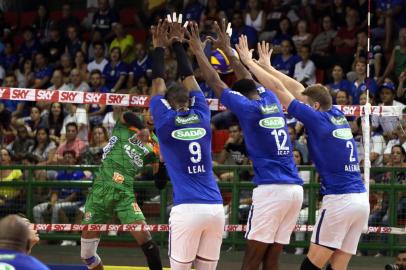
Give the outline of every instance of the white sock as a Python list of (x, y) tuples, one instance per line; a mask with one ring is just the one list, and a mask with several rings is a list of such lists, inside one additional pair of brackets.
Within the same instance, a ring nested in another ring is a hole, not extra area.
[(196, 258), (196, 260), (194, 262), (194, 266), (196, 269), (197, 270), (215, 270), (218, 263), (218, 261), (209, 261)]

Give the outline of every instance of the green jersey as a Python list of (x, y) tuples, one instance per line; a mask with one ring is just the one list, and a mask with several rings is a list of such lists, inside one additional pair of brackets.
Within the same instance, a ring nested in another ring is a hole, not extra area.
[[(138, 139), (136, 132), (132, 130), (127, 126), (117, 121), (108, 144), (104, 147), (103, 152), (102, 163), (96, 176), (96, 181), (99, 181), (105, 184), (111, 185), (116, 188), (128, 190), (128, 189), (132, 190), (133, 186), (134, 178), (146, 164), (157, 161), (157, 157), (154, 151), (154, 146), (150, 143), (145, 144)], [(156, 140), (156, 136), (152, 138)]]

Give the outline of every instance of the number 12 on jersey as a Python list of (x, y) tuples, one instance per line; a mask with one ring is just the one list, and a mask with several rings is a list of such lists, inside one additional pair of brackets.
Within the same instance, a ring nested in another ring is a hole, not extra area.
[[(196, 142), (191, 142), (188, 147), (189, 148), (190, 156), (190, 161), (194, 164), (196, 164), (202, 161), (202, 156), (201, 147), (200, 143)], [(188, 166), (188, 173), (190, 174), (205, 173), (206, 171), (203, 163), (198, 165), (194, 165)]]

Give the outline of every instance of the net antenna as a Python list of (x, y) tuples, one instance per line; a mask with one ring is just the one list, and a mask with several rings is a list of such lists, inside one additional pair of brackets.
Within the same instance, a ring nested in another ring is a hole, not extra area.
[[(370, 69), (371, 61), (372, 57), (370, 49), (371, 29), (371, 0), (368, 0), (368, 4), (367, 25), (368, 29), (367, 48), (367, 71), (366, 82), (367, 90), (366, 95), (367, 93), (366, 103), (364, 107), (364, 114), (361, 119), (362, 119), (362, 124), (364, 147), (364, 183), (366, 190), (368, 198), (369, 198), (370, 183), (370, 170), (371, 166), (370, 155), (370, 140), (371, 136), (370, 127), (370, 117), (372, 112), (371, 107), (369, 96), (370, 73)], [(368, 231), (368, 221), (364, 227), (364, 232), (367, 233)]]

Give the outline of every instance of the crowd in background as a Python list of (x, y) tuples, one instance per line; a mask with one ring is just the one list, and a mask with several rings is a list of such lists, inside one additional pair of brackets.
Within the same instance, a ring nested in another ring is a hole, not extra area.
[[(332, 0), (328, 1), (310, 0), (261, 0), (219, 1), (215, 0), (145, 1), (138, 7), (128, 7), (131, 12), (115, 9), (115, 0), (87, 0), (87, 11), (80, 16), (69, 2), (64, 2), (58, 10), (49, 11), (45, 2), (37, 6), (34, 24), (21, 27), (8, 20), (8, 11), (0, 12), (0, 81), (3, 87), (11, 87), (108, 93), (125, 93), (149, 95), (151, 85), (151, 42), (148, 29), (158, 20), (175, 11), (181, 11), (186, 20), (198, 22), (202, 38), (214, 34), (212, 22), (224, 19), (232, 24), (231, 42), (235, 44), (242, 33), (247, 36), (250, 47), (255, 48), (258, 41), (265, 40), (273, 45), (272, 66), (296, 79), (306, 86), (316, 83), (323, 83), (329, 88), (335, 105), (363, 105), (367, 102), (366, 89), (369, 88), (371, 105), (405, 106), (406, 97), (406, 0), (384, 0), (372, 1), (371, 38), (371, 49), (367, 50), (368, 29), (367, 24), (368, 0)], [(18, 164), (32, 165), (89, 164), (100, 164), (103, 148), (107, 144), (119, 110), (115, 107), (96, 104), (70, 104), (0, 100), (0, 123), (1, 165)], [(406, 117), (374, 117), (371, 121), (371, 161), (373, 166), (387, 166), (406, 167)], [(232, 113), (226, 112), (212, 112), (214, 163), (249, 164), (241, 130)], [(311, 164), (301, 123), (287, 116), (297, 165)], [(36, 179), (80, 180), (93, 178), (91, 174), (77, 171), (55, 171), (37, 170), (35, 174)], [(25, 207), (21, 203), (22, 192), (12, 188), (0, 190), (0, 214), (6, 213), (10, 207)], [(177, 82), (177, 63), (170, 49), (165, 50), (166, 83), (168, 87)], [(58, 202), (81, 202), (84, 197), (72, 189), (57, 192), (46, 196), (54, 205)], [(364, 153), (360, 118), (347, 117), (356, 138), (359, 157), (362, 163)], [(387, 183), (394, 177), (400, 184), (406, 182), (406, 173), (398, 173), (394, 176), (390, 173), (372, 174), (372, 182)], [(203, 80), (192, 53), (188, 49), (188, 54), (194, 65), (196, 77), (206, 97), (214, 98), (213, 92)], [(1, 170), (0, 181), (20, 180), (26, 177), (21, 170)], [(153, 121), (147, 109), (133, 108), (152, 131)], [(378, 194), (374, 200), (379, 201), (379, 220), (385, 219), (384, 196)], [(232, 73), (219, 67), (218, 71), (226, 82), (230, 84), (236, 79)], [(209, 44), (206, 50), (208, 58), (218, 57), (218, 51)], [(218, 173), (219, 180), (227, 181), (233, 178), (232, 172)], [(38, 204), (35, 213), (41, 222), (41, 214), (49, 206)], [(239, 177), (248, 181), (252, 174), (246, 170)], [(58, 211), (53, 210), (52, 219), (57, 220)], [(302, 173), (307, 182), (311, 174)], [(368, 63), (372, 70), (367, 78)]]

